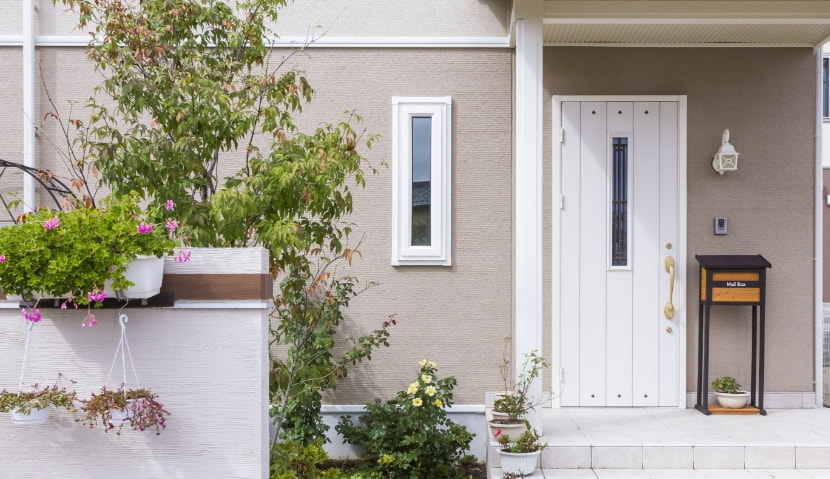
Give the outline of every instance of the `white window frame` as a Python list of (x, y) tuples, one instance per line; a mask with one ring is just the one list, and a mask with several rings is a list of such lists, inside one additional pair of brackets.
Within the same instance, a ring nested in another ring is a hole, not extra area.
[[(393, 207), (392, 253), (391, 264), (395, 266), (416, 265), (430, 265), (451, 266), (451, 97), (442, 97), (393, 97), (393, 137), (392, 141)], [(412, 156), (411, 119), (415, 117), (432, 117), (431, 132), (430, 194), (431, 198), (430, 246), (411, 246), (412, 212)]]

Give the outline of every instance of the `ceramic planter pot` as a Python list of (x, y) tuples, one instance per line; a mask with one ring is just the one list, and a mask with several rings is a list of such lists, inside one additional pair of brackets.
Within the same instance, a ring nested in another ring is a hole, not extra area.
[(17, 409), (11, 411), (10, 413), (13, 424), (24, 425), (43, 424), (48, 418), (52, 408), (50, 405), (45, 408), (39, 409), (32, 408), (30, 414), (26, 414), (17, 411)]
[(746, 406), (749, 398), (749, 391), (742, 391), (738, 393), (728, 393), (716, 392), (714, 393), (718, 403), (721, 407), (733, 409), (738, 409)]
[(164, 264), (164, 257), (160, 258), (152, 255), (146, 256), (142, 255), (137, 257), (128, 264), (124, 276), (125, 278), (135, 284), (122, 291), (113, 292), (110, 280), (106, 283), (105, 290), (108, 297), (116, 297), (134, 299), (145, 299), (159, 294), (163, 278)]
[(518, 476), (531, 475), (537, 468), (541, 450), (527, 453), (512, 453), (504, 450), (500, 450), (501, 462), (501, 468), (503, 473)]
[(491, 421), (489, 423), (490, 430), (493, 437), (498, 437), (504, 435), (508, 436), (511, 439), (517, 439), (521, 434), (527, 430), (527, 426), (524, 421), (517, 423), (503, 423)]

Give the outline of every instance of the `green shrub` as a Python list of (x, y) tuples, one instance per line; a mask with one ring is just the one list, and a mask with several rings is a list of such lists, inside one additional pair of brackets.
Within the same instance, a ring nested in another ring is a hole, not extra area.
[(445, 408), (452, 404), (452, 391), (457, 381), (452, 377), (437, 380), (435, 363), (423, 360), (418, 378), (405, 390), (399, 392), (395, 398), (384, 402), (378, 399), (366, 406), (367, 414), (359, 418), (360, 425), (354, 424), (350, 416), (345, 416), (335, 428), (348, 443), (365, 447), (368, 456), (375, 461), (375, 470), (383, 473), (386, 478), (445, 478), (451, 476), (451, 469), (463, 456), (463, 452), (468, 450), (474, 435), (467, 431), (465, 427), (455, 423), (447, 418)]
[(338, 470), (320, 471), (318, 466), (329, 459), (323, 448), (323, 442), (319, 441), (306, 445), (293, 441), (277, 442), (272, 449), (271, 468), (271, 479), (323, 479), (327, 478), (334, 479), (339, 478)]

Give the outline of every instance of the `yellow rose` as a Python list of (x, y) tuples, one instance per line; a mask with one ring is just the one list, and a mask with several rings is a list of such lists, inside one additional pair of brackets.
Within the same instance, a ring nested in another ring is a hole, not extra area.
[(431, 382), (432, 378), (430, 375), (422, 375), (421, 378), (424, 384)]
[(435, 387), (431, 386), (428, 386), (425, 391), (428, 396), (430, 396), (430, 397), (435, 395), (436, 391)]
[(442, 405), (442, 401), (440, 399), (436, 399), (434, 403), (436, 406), (441, 407)]
[(407, 393), (411, 395), (416, 393), (418, 390), (419, 383), (417, 381), (411, 384), (410, 384), (407, 390)]
[(430, 361), (429, 364), (429, 365), (431, 368), (435, 368), (437, 366), (435, 362)]
[(420, 366), (422, 366), (422, 367), (426, 365), (428, 360), (424, 359), (420, 361)]
[(421, 406), (423, 402), (422, 401), (420, 398), (417, 398), (413, 399), (413, 405), (417, 407)]

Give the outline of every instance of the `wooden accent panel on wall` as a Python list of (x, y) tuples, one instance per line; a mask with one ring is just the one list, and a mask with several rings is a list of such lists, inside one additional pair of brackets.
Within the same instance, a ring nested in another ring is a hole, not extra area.
[(162, 283), (161, 292), (173, 292), (176, 300), (269, 300), (273, 298), (273, 280), (270, 274), (166, 274)]

